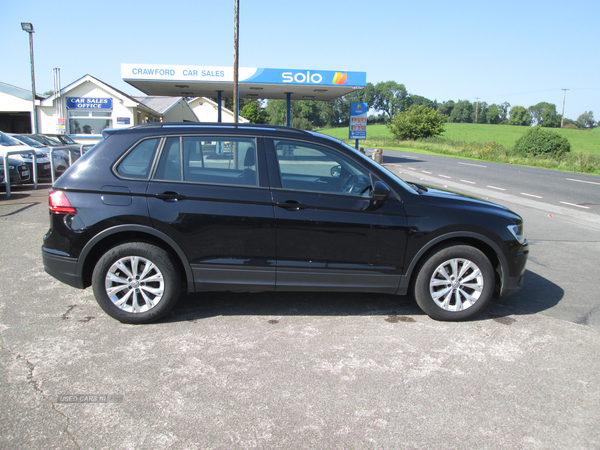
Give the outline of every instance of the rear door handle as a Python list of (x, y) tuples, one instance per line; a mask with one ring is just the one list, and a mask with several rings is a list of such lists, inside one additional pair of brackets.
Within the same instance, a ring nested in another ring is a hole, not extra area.
[(307, 205), (301, 203), (297, 201), (291, 200), (289, 200), (285, 202), (276, 202), (275, 205), (282, 208), (292, 210), (298, 210), (307, 208)]
[(165, 192), (156, 194), (156, 197), (163, 200), (168, 201), (174, 202), (180, 200), (186, 199), (187, 197), (183, 195), (181, 195), (176, 192), (171, 191), (167, 191)]

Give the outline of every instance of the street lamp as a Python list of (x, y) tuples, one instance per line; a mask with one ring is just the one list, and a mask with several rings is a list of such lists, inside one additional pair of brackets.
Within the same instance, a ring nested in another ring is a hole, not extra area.
[(35, 91), (35, 79), (34, 64), (33, 43), (33, 39), (32, 35), (34, 32), (34, 26), (30, 23), (21, 23), (21, 26), (24, 31), (28, 32), (29, 36), (30, 50), (31, 74), (32, 86), (32, 98), (34, 125), (34, 133), (37, 134), (38, 132), (38, 128), (37, 111), (35, 101), (36, 94)]

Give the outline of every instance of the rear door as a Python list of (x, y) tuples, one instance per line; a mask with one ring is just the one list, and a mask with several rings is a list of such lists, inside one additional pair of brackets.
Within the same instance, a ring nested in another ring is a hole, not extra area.
[(266, 139), (277, 231), (277, 277), (276, 290), (314, 290), (316, 286), (323, 290), (396, 292), (399, 279), (397, 274), (390, 275), (387, 269), (378, 265), (379, 226), (381, 222), (381, 214), (370, 209), (373, 178), (370, 172), (337, 149), (302, 141)]
[(161, 154), (148, 187), (148, 201), (150, 214), (155, 228), (164, 232), (175, 240), (185, 252), (192, 267), (196, 290), (235, 290), (252, 291), (273, 290), (275, 283), (275, 270), (276, 246), (273, 208), (268, 183), (263, 140), (253, 137), (203, 136), (167, 136), (163, 142)]

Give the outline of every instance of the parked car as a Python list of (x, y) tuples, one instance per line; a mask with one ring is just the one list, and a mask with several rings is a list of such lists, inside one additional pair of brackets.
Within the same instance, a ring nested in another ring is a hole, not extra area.
[[(36, 150), (36, 156), (46, 158), (50, 160), (53, 156), (55, 178), (60, 177), (69, 166), (68, 155), (67, 151), (55, 151), (51, 153), (51, 146), (45, 145), (26, 134), (8, 134), (15, 140)], [(31, 158), (29, 158), (28, 165), (32, 164)]]
[(148, 323), (166, 316), (183, 291), (338, 291), (413, 294), (418, 305), (435, 320), (465, 320), (477, 315), (496, 296), (509, 295), (521, 287), (529, 250), (520, 216), (502, 206), (483, 200), (407, 182), (339, 140), (315, 133), (286, 127), (250, 125), (145, 124), (127, 129), (102, 131), (104, 138), (56, 182), (49, 194), (50, 228), (44, 237), (42, 251), (45, 271), (67, 284), (79, 288), (92, 287), (99, 305), (112, 317), (126, 323)]
[(58, 151), (61, 153), (57, 153), (68, 162), (69, 162), (69, 154), (71, 154), (72, 162), (75, 162), (81, 155), (81, 144), (75, 144), (74, 145), (68, 144), (64, 144), (58, 139), (42, 134), (30, 134), (29, 137), (36, 140), (42, 144), (51, 147), (55, 149), (55, 155)]
[(8, 135), (0, 131), (0, 157), (10, 152), (19, 151), (23, 153), (15, 154), (9, 156), (14, 160), (18, 160), (27, 165), (31, 173), (33, 166), (33, 157), (30, 152), (35, 152), (37, 161), (37, 173), (38, 179), (51, 179), (51, 170), (50, 159), (46, 157), (45, 153), (28, 146)]
[(75, 145), (84, 150), (84, 152), (88, 150), (93, 147), (93, 144), (79, 144), (74, 141), (70, 136), (63, 134), (52, 134), (44, 133), (43, 136), (60, 141), (63, 145), (67, 145), (71, 146)]
[[(9, 157), (8, 160), (9, 166), (10, 180), (11, 186), (16, 185), (23, 184), (29, 182), (31, 177), (29, 167), (21, 161)], [(4, 162), (3, 158), (0, 158), (0, 186), (5, 187), (4, 166)]]

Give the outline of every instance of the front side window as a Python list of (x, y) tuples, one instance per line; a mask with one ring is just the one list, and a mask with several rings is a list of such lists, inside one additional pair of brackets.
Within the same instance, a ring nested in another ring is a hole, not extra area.
[(154, 178), (160, 180), (229, 185), (256, 186), (258, 181), (256, 165), (256, 149), (255, 140), (250, 138), (217, 137), (197, 136), (177, 136), (167, 138), (155, 173)]
[(326, 192), (340, 194), (361, 195), (370, 196), (372, 183), (370, 173), (362, 167), (341, 153), (332, 149), (314, 144), (294, 141), (274, 140), (275, 149), (280, 172), (282, 188), (305, 191)]

